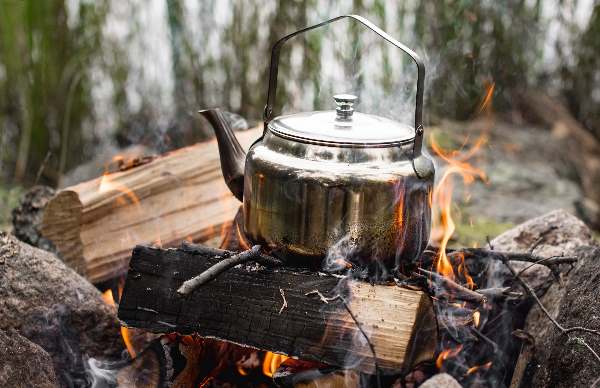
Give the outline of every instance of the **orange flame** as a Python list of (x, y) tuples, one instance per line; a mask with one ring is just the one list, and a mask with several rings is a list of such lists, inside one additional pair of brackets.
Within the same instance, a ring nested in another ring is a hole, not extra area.
[(441, 369), (445, 360), (456, 356), (462, 350), (463, 346), (464, 345), (458, 345), (456, 348), (443, 350), (438, 356), (436, 360), (436, 368)]
[(112, 291), (111, 289), (108, 289), (102, 293), (102, 298), (105, 304), (115, 307), (115, 303)]
[(250, 249), (251, 247), (241, 228), (241, 226), (239, 223), (235, 223), (235, 229), (236, 237), (239, 243), (241, 248), (245, 250)]
[[(456, 278), (455, 270), (451, 262), (446, 253), (446, 249), (449, 241), (454, 233), (456, 226), (452, 217), (451, 211), (453, 190), (453, 176), (458, 174), (466, 185), (473, 183), (476, 178), (486, 181), (486, 175), (484, 171), (474, 166), (468, 162), (481, 148), (487, 141), (486, 135), (481, 135), (475, 142), (475, 144), (468, 150), (445, 151), (438, 145), (433, 136), (431, 138), (431, 146), (436, 155), (440, 157), (448, 166), (433, 192), (434, 213), (439, 214), (434, 219), (434, 223), (439, 221), (439, 225), (433, 228), (438, 228), (442, 230), (439, 252), (436, 262), (436, 271), (453, 280), (457, 279)], [(469, 275), (464, 264), (464, 256), (458, 255), (459, 264), (456, 269), (462, 276), (469, 287), (473, 288), (475, 285), (472, 279)]]
[(132, 343), (131, 337), (129, 329), (123, 326), (122, 325), (120, 331), (124, 343), (127, 349), (129, 354), (132, 359), (136, 357), (136, 352)]
[(486, 87), (486, 91), (478, 107), (477, 112), (478, 114), (483, 112), (487, 112), (486, 113), (490, 111), (491, 105), (493, 99), (493, 95), (495, 88), (495, 82), (491, 81), (493, 82), (486, 82), (487, 86)]
[(476, 310), (476, 311), (473, 312), (473, 322), (475, 327), (478, 327), (480, 323), (480, 312)]
[(131, 203), (139, 205), (140, 203), (138, 196), (131, 190), (126, 186), (114, 180), (112, 174), (104, 174), (101, 179), (98, 190), (101, 193), (112, 191), (116, 191), (122, 193), (130, 199)]
[[(136, 357), (136, 352), (134, 348), (131, 340), (131, 336), (128, 328), (121, 326), (120, 330), (123, 341), (132, 359)], [(116, 305), (113, 294), (112, 290), (108, 289), (102, 293), (102, 298), (105, 303), (110, 306), (116, 307)], [(119, 287), (119, 297), (122, 293), (122, 284)]]
[(468, 375), (472, 374), (481, 369), (487, 370), (488, 369), (492, 366), (492, 362), (491, 361), (481, 365), (472, 367), (467, 370), (466, 375)]
[(274, 374), (279, 367), (285, 360), (290, 357), (283, 355), (270, 352), (266, 352), (263, 362), (262, 369), (263, 373), (267, 376), (272, 378)]

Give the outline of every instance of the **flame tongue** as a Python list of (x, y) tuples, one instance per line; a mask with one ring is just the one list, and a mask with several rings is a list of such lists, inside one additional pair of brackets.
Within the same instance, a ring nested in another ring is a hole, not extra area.
[(267, 376), (272, 378), (274, 374), (282, 363), (290, 357), (283, 355), (270, 352), (266, 352), (263, 362), (262, 369), (263, 373)]
[[(136, 357), (136, 352), (132, 342), (130, 333), (128, 328), (121, 326), (120, 330), (123, 341), (127, 349), (129, 354), (132, 359)], [(112, 290), (108, 289), (102, 293), (102, 298), (105, 303), (110, 306), (116, 307), (116, 305)], [(122, 283), (119, 286), (119, 298), (122, 293), (123, 287)]]
[(459, 276), (469, 288), (474, 288), (475, 285), (464, 264), (464, 255), (455, 255), (458, 263), (455, 267), (446, 252), (447, 246), (456, 228), (451, 212), (452, 200), (454, 187), (453, 178), (458, 174), (466, 185), (473, 183), (477, 177), (485, 181), (486, 175), (484, 171), (475, 167), (468, 162), (481, 148), (487, 142), (487, 138), (482, 134), (471, 148), (466, 151), (445, 151), (438, 145), (433, 136), (431, 138), (431, 145), (434, 153), (448, 165), (442, 177), (433, 192), (434, 213), (438, 215), (434, 219), (434, 230), (441, 230), (441, 236), (438, 255), (436, 259), (436, 271), (450, 279), (456, 281)]

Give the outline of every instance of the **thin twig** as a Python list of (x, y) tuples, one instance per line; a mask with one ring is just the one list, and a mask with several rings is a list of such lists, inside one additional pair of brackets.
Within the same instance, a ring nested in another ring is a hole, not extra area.
[[(568, 264), (572, 265), (577, 261), (577, 257), (569, 256), (552, 256), (547, 258), (525, 252), (506, 252), (494, 250), (488, 237), (489, 249), (481, 248), (464, 248), (457, 250), (447, 249), (448, 256), (461, 255), (459, 254), (478, 257), (484, 256), (489, 259), (500, 260), (507, 259), (510, 261), (520, 261), (543, 265), (551, 269), (555, 275), (558, 271), (558, 266), (564, 264)], [(424, 251), (424, 255), (436, 256), (439, 253), (429, 248)]]
[(571, 256), (554, 256), (547, 258), (522, 252), (506, 252), (476, 248), (466, 248), (453, 252), (451, 254), (459, 253), (461, 252), (466, 254), (479, 255), (484, 254), (488, 257), (493, 259), (513, 261), (521, 261), (533, 263), (543, 262), (544, 265), (548, 266), (564, 264), (571, 264), (577, 261), (577, 257)]
[(561, 256), (550, 256), (552, 257), (542, 258), (537, 261), (530, 264), (517, 273), (521, 275), (529, 269), (535, 266), (535, 265), (548, 264), (547, 266), (552, 270), (551, 266), (556, 265), (565, 264), (569, 264), (573, 267), (573, 263), (577, 261), (577, 258)]
[(501, 287), (497, 288), (491, 288), (479, 289), (474, 292), (476, 292), (486, 296), (490, 299), (500, 299), (509, 297), (514, 298), (519, 298), (523, 296), (523, 293), (519, 292), (510, 291), (510, 287)]
[(306, 296), (315, 295), (319, 296), (320, 299), (323, 303), (327, 304), (331, 301), (338, 299), (338, 297), (337, 296), (330, 298), (325, 297), (319, 290), (315, 289), (304, 294)]
[(537, 240), (532, 244), (529, 250), (529, 253), (532, 254), (535, 250), (545, 239), (545, 235), (541, 235), (543, 236), (539, 236)]
[(457, 283), (446, 277), (434, 272), (426, 270), (422, 268), (418, 268), (419, 272), (433, 279), (434, 284), (438, 284), (444, 288), (450, 291), (454, 291), (456, 297), (463, 300), (477, 303), (484, 304), (487, 300), (486, 296), (469, 289)]
[(190, 293), (200, 286), (205, 284), (214, 279), (227, 270), (240, 264), (250, 261), (260, 259), (260, 253), (261, 245), (254, 245), (251, 249), (232, 256), (220, 261), (197, 276), (184, 282), (177, 292), (182, 295), (186, 295)]
[(285, 297), (285, 293), (284, 293), (283, 289), (279, 288), (280, 293), (283, 299), (283, 303), (279, 311), (279, 314), (281, 314), (284, 309), (288, 307), (287, 301)]
[(361, 333), (365, 339), (368, 345), (373, 356), (373, 360), (376, 374), (377, 382), (377, 387), (381, 388), (380, 371), (377, 359), (376, 351), (367, 334), (350, 308), (348, 304), (345, 299), (342, 295), (338, 294), (333, 297), (328, 298), (323, 295), (319, 290), (316, 289), (309, 292), (305, 293), (305, 296), (313, 295), (317, 295), (323, 303), (328, 304), (332, 301), (336, 300), (340, 300)]
[(47, 165), (52, 154), (53, 153), (49, 150), (48, 150), (37, 172), (36, 177), (34, 182), (34, 186), (37, 185)]
[(377, 388), (381, 388), (380, 371), (375, 350), (375, 349), (368, 336), (352, 311), (346, 301), (341, 295), (336, 295), (342, 302), (345, 308), (355, 323), (361, 333), (364, 337), (371, 351), (373, 356), (374, 364), (376, 374), (377, 384)]
[(585, 346), (595, 357), (598, 361), (600, 364), (600, 355), (592, 348), (591, 347), (583, 338), (579, 338), (579, 336), (577, 339), (579, 343)]
[(490, 236), (487, 236), (486, 234), (486, 241), (489, 247), (489, 249), (493, 251), (494, 249), (494, 247), (491, 242)]

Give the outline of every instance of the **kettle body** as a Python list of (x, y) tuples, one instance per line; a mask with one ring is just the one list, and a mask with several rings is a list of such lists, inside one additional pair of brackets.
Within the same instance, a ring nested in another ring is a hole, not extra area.
[(244, 232), (248, 238), (281, 253), (281, 257), (317, 263), (324, 261), (325, 266), (335, 266), (343, 263), (340, 259), (365, 267), (380, 266), (391, 269), (417, 260), (427, 245), (431, 222), (431, 195), (433, 184), (433, 173), (423, 178), (416, 176), (410, 157), (412, 153), (412, 142), (383, 148), (365, 147), (334, 147), (325, 145), (302, 143), (280, 137), (268, 130), (262, 140), (252, 146), (247, 155), (244, 177)]

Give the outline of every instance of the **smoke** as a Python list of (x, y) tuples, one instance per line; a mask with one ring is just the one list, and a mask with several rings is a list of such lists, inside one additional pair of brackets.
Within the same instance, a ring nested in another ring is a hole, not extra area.
[(119, 369), (114, 367), (116, 363), (109, 363), (98, 360), (94, 358), (90, 358), (86, 360), (85, 368), (90, 388), (112, 388), (117, 386), (117, 373)]

